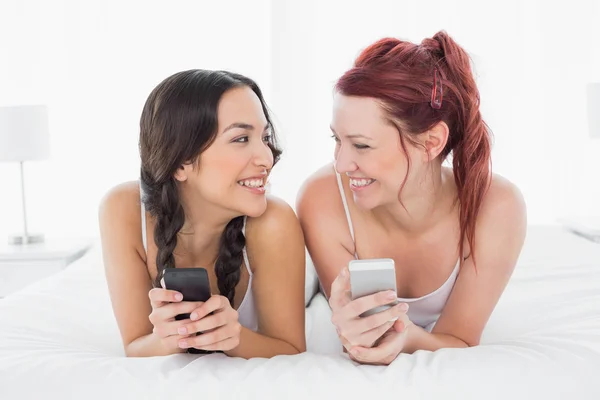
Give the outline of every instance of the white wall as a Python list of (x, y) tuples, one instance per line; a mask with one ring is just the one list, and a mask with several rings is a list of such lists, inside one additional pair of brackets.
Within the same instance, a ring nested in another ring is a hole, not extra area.
[[(174, 72), (189, 68), (223, 68), (236, 70), (255, 78), (263, 89), (273, 111), (285, 149), (284, 157), (273, 175), (273, 191), (292, 204), (301, 181), (316, 168), (332, 159), (333, 145), (328, 131), (333, 83), (348, 67), (361, 49), (382, 36), (396, 36), (417, 42), (443, 28), (476, 57), (483, 112), (495, 135), (494, 169), (519, 185), (527, 198), (530, 222), (551, 222), (562, 214), (600, 214), (600, 141), (589, 139), (586, 126), (585, 83), (600, 79), (600, 4), (594, 0), (555, 2), (509, 0), (500, 3), (436, 0), (425, 2), (389, 0), (347, 1), (290, 0), (144, 2), (140, 1), (6, 0), (0, 3), (0, 105), (45, 102), (50, 106), (52, 160), (26, 165), (30, 228), (53, 236), (96, 235), (96, 210), (101, 196), (114, 184), (138, 177), (138, 118), (147, 95), (159, 81)], [(20, 228), (18, 166), (0, 164), (0, 238)]]
[[(139, 165), (138, 144), (138, 121), (145, 98), (159, 81), (180, 70), (192, 68), (220, 68), (236, 70), (257, 79), (268, 97), (270, 89), (270, 4), (268, 0), (202, 2), (195, 0), (170, 2), (143, 1), (9, 0), (0, 3), (0, 105), (46, 102), (50, 112), (52, 160), (26, 165), (28, 209), (31, 230), (43, 231), (49, 236), (96, 235), (97, 208), (101, 197), (111, 186), (123, 181), (137, 178)], [(0, 237), (20, 229), (20, 197), (17, 165), (0, 164)]]
[[(328, 129), (333, 83), (351, 64), (356, 55), (371, 42), (383, 36), (394, 36), (417, 42), (443, 28), (475, 57), (484, 117), (494, 131), (493, 167), (496, 172), (509, 178), (521, 188), (527, 200), (530, 223), (553, 223), (558, 216), (600, 214), (600, 164), (596, 161), (600, 156), (600, 140), (592, 141), (588, 134), (584, 85), (591, 80), (600, 81), (600, 2), (587, 0), (553, 2), (513, 0), (498, 2), (430, 0), (426, 2), (387, 0), (372, 0), (367, 3), (312, 0), (278, 6), (279, 25), (286, 26), (273, 49), (275, 58), (283, 61), (285, 68), (277, 73), (273, 82), (275, 106), (285, 111), (287, 126), (290, 162), (297, 166), (292, 182), (299, 182), (314, 169), (332, 159), (333, 146)], [(288, 185), (279, 189), (290, 199), (296, 188)]]

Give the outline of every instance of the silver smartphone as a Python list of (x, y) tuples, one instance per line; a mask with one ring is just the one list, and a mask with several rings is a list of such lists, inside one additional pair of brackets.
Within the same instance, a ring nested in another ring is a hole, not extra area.
[[(349, 262), (349, 267), (351, 291), (352, 300), (365, 296), (377, 293), (377, 292), (391, 290), (396, 292), (396, 283), (395, 264), (393, 259), (386, 258), (384, 259), (373, 259), (353, 260)], [(365, 312), (359, 316), (363, 317), (368, 316), (385, 310), (398, 303), (398, 300), (394, 300), (387, 305), (380, 306)]]

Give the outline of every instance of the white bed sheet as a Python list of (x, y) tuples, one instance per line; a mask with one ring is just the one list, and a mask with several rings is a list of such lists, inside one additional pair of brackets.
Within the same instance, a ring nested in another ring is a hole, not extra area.
[(600, 399), (600, 246), (556, 227), (531, 227), (515, 273), (486, 327), (480, 346), (467, 349), (445, 349), (435, 352), (420, 351), (412, 355), (402, 354), (390, 367), (364, 366), (353, 363), (344, 355), (330, 322), (330, 311), (324, 297), (318, 293), (307, 309), (306, 329), (308, 352), (300, 355), (248, 360), (229, 358), (223, 355), (198, 356), (188, 355), (134, 359), (124, 357), (105, 284), (100, 252), (97, 246), (83, 258), (61, 273), (34, 284), (0, 301), (0, 399), (63, 399), (74, 398), (97, 399), (153, 399), (196, 398), (217, 395), (229, 398), (305, 398), (312, 395), (318, 398), (364, 398), (370, 397), (468, 399)]

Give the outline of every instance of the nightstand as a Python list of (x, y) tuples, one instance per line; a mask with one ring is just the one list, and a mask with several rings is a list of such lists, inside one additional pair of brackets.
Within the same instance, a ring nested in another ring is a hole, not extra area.
[(600, 216), (590, 216), (588, 217), (575, 217), (563, 218), (559, 219), (559, 223), (564, 227), (570, 231), (576, 234), (594, 242), (600, 243)]
[(49, 276), (64, 269), (70, 264), (81, 257), (88, 251), (92, 244), (92, 240), (54, 240), (50, 239), (45, 243), (22, 245), (10, 245), (6, 243), (0, 243), (0, 298), (17, 291), (35, 281)]

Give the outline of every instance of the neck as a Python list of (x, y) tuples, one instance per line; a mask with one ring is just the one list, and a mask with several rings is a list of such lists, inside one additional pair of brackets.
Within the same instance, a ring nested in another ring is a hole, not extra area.
[(226, 226), (234, 216), (231, 212), (212, 204), (195, 194), (185, 190), (180, 190), (180, 196), (185, 214), (185, 223), (178, 236), (178, 242), (181, 243), (181, 248), (197, 265), (212, 265), (216, 260), (218, 254), (219, 246), (222, 234)]
[(373, 214), (382, 226), (389, 232), (401, 230), (410, 234), (417, 234), (425, 232), (436, 224), (441, 218), (449, 213), (454, 207), (455, 193), (452, 172), (447, 171), (439, 165), (426, 172), (424, 176), (416, 178), (412, 184), (413, 189), (408, 189), (408, 185), (403, 189), (399, 200), (381, 206), (373, 210)]

